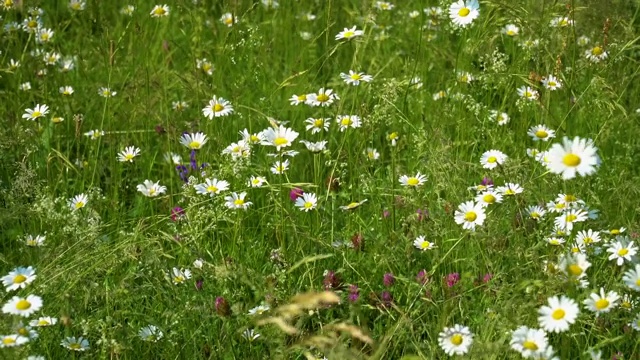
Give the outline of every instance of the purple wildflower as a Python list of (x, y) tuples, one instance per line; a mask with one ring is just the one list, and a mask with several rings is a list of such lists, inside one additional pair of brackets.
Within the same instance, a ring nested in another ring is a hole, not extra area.
[(221, 316), (227, 316), (231, 315), (231, 309), (229, 303), (222, 297), (220, 296), (215, 298), (215, 305), (216, 313)]
[(452, 273), (447, 275), (446, 278), (446, 282), (448, 287), (450, 288), (454, 286), (460, 279), (460, 274), (456, 272), (457, 273)]
[(395, 278), (393, 274), (391, 273), (385, 273), (383, 277), (383, 283), (385, 287), (390, 287), (394, 284), (395, 280)]
[(292, 188), (289, 195), (291, 200), (292, 201), (296, 202), (295, 201), (304, 194), (304, 191), (302, 189), (298, 188)]

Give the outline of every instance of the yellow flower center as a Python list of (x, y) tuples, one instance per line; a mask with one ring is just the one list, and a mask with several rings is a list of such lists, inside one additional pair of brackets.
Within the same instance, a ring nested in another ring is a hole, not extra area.
[(562, 309), (555, 309), (551, 315), (554, 320), (560, 320), (564, 318), (566, 314), (564, 310)]
[(2, 341), (4, 345), (10, 346), (16, 343), (16, 340), (14, 338), (10, 337), (7, 337), (2, 340)]
[(552, 245), (559, 245), (561, 244), (559, 240), (555, 238), (552, 239), (548, 242)]
[(423, 241), (421, 244), (421, 248), (424, 249), (428, 249), (430, 246), (431, 245), (430, 242), (426, 241)]
[(566, 221), (567, 223), (572, 222), (574, 222), (577, 218), (577, 216), (573, 214), (568, 214), (566, 217)]
[(317, 94), (316, 100), (320, 102), (325, 102), (329, 100), (329, 96), (323, 93), (318, 95)]
[(32, 28), (36, 28), (38, 24), (36, 20), (31, 20), (27, 23), (27, 27)]
[(485, 194), (483, 197), (483, 201), (489, 204), (491, 204), (495, 202), (496, 200), (495, 196), (491, 194)]
[(463, 8), (458, 11), (458, 15), (461, 17), (465, 17), (469, 15), (470, 13), (470, 9), (465, 7), (466, 8)]
[(347, 126), (351, 125), (352, 123), (351, 119), (347, 117), (341, 120), (341, 125), (346, 127)]
[(568, 272), (572, 275), (576, 276), (580, 276), (583, 272), (583, 270), (579, 265), (575, 264), (572, 264), (567, 267)]
[(75, 204), (75, 208), (78, 209), (79, 209), (85, 206), (85, 203), (81, 201), (77, 201)]
[(537, 212), (534, 212), (530, 213), (530, 216), (535, 219), (539, 218), (540, 216), (541, 215)]
[(129, 153), (125, 155), (125, 159), (128, 161), (133, 159), (134, 157), (134, 155), (130, 153)]
[(347, 205), (348, 210), (349, 209), (352, 209), (358, 206), (360, 204), (356, 202), (353, 202)]
[(610, 303), (607, 299), (603, 298), (598, 300), (597, 300), (594, 305), (597, 310), (601, 310), (606, 309), (609, 305)]
[(160, 7), (159, 7), (154, 10), (154, 14), (160, 16), (165, 14), (166, 12), (164, 8)]
[(156, 194), (156, 189), (154, 188), (150, 188), (148, 191), (150, 196), (152, 196)]
[(549, 81), (548, 84), (549, 87), (554, 87), (558, 84), (554, 81)]
[(306, 101), (307, 99), (307, 98), (306, 94), (302, 94), (304, 95), (298, 95), (297, 98), (298, 101)]
[(515, 191), (512, 189), (509, 189), (505, 190), (505, 195), (515, 195)]
[(81, 348), (81, 345), (78, 343), (71, 343), (70, 345), (69, 343), (69, 348), (75, 350), (77, 350)]
[(618, 229), (614, 229), (609, 232), (613, 235), (617, 235), (621, 233), (622, 232)]
[(218, 188), (215, 186), (211, 185), (206, 188), (207, 192), (214, 193), (218, 191)]
[(19, 334), (26, 337), (27, 336), (29, 335), (29, 330), (27, 328), (23, 327), (17, 330), (18, 335)]
[(256, 143), (254, 142), (258, 142), (260, 140), (258, 136), (256, 135), (251, 135), (250, 137), (250, 141)]
[(583, 243), (587, 245), (591, 244), (595, 241), (590, 237), (586, 237), (583, 239)]
[(458, 334), (453, 334), (455, 335), (451, 336), (450, 341), (453, 345), (458, 346), (462, 344), (463, 340), (463, 339), (462, 335)]
[(359, 74), (355, 73), (355, 74), (350, 75), (350, 78), (353, 80), (357, 81), (361, 79), (361, 76)]
[(419, 184), (419, 180), (417, 178), (413, 177), (412, 177), (407, 180), (407, 185), (412, 186), (417, 186)]
[(517, 33), (513, 30), (510, 29), (506, 31), (506, 34), (509, 36), (515, 36), (516, 34)]
[(13, 282), (14, 284), (18, 284), (22, 283), (27, 280), (27, 279), (28, 278), (21, 274), (19, 274), (14, 277)]
[(530, 340), (525, 340), (522, 345), (525, 349), (533, 351), (537, 351), (539, 347), (538, 346), (534, 341)]
[(492, 156), (488, 158), (487, 161), (489, 163), (495, 163), (497, 161), (497, 157), (493, 156)]
[(533, 93), (529, 91), (525, 91), (524, 93), (524, 97), (527, 98), (533, 97)]
[(565, 204), (563, 203), (558, 203), (553, 206), (557, 209), (561, 209), (565, 208)]
[(35, 118), (43, 116), (42, 112), (38, 111), (33, 111), (32, 113), (32, 117)]
[(469, 212), (467, 212), (464, 216), (464, 220), (470, 222), (472, 222), (476, 220), (477, 219), (477, 215), (475, 212), (471, 211)]
[(31, 303), (25, 299), (20, 299), (16, 304), (16, 309), (20, 310), (22, 311), (27, 310), (31, 307)]
[(579, 156), (572, 153), (570, 153), (564, 156), (562, 162), (567, 166), (572, 167), (576, 167), (581, 164), (581, 159)]
[(309, 209), (313, 207), (313, 203), (311, 202), (305, 202), (304, 204), (304, 208), (307, 209)]
[(549, 135), (548, 134), (545, 130), (539, 130), (535, 132), (535, 136), (541, 139), (545, 138)]
[(343, 35), (344, 38), (349, 38), (355, 35), (356, 34), (352, 31), (346, 31)]
[(231, 25), (233, 21), (233, 18), (231, 17), (226, 17), (224, 20), (224, 24), (227, 25)]
[(219, 112), (223, 110), (224, 110), (224, 106), (220, 104), (216, 103), (213, 108), (215, 112)]
[(635, 282), (636, 286), (640, 286), (640, 279), (636, 280), (636, 284)]
[(286, 138), (282, 137), (279, 137), (274, 140), (274, 144), (277, 146), (282, 146), (288, 143), (288, 140)]
[(629, 309), (633, 306), (632, 305), (629, 301), (625, 301), (621, 302), (620, 306), (623, 308)]
[(234, 205), (238, 206), (242, 206), (244, 204), (244, 200), (242, 199), (238, 199), (234, 200)]
[(181, 283), (185, 281), (185, 277), (181, 275), (174, 277), (174, 282), (177, 283)]
[(617, 254), (620, 256), (624, 256), (628, 254), (629, 252), (630, 251), (626, 248), (621, 248), (623, 249), (618, 250)]
[(594, 56), (598, 56), (602, 55), (604, 51), (601, 47), (597, 46), (591, 50), (591, 54)]
[(189, 143), (189, 147), (192, 149), (196, 149), (200, 148), (201, 144), (199, 141), (196, 141), (194, 140)]
[(212, 69), (212, 65), (208, 63), (204, 63), (202, 66), (203, 71), (208, 72)]
[(322, 119), (315, 119), (314, 122), (314, 126), (317, 127), (322, 127), (324, 123), (324, 120)]
[(42, 319), (38, 321), (38, 326), (46, 326), (50, 325), (50, 322), (44, 319)]
[(398, 134), (395, 132), (394, 132), (390, 134), (389, 137), (390, 140), (394, 140), (398, 138)]

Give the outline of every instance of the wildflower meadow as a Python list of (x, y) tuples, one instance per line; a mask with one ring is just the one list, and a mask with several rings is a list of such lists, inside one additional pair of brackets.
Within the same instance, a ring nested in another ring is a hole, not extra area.
[(0, 353), (1, 359), (400, 359), (640, 359), (640, 205), (640, 30), (640, 3), (636, 0), (392, 0), (167, 0), (167, 4), (138, 0), (1, 0), (0, 37), (0, 270), (1, 274)]

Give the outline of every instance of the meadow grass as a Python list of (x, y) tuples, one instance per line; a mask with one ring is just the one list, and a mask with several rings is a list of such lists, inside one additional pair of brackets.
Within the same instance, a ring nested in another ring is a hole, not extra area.
[[(622, 279), (636, 266), (640, 156), (638, 105), (638, 3), (629, 1), (480, 1), (478, 17), (465, 27), (456, 26), (448, 14), (452, 1), (396, 1), (389, 11), (378, 1), (272, 1), (169, 1), (166, 16), (151, 16), (155, 5), (146, 1), (8, 1), (4, 1), (0, 82), (2, 125), (0, 129), (0, 262), (5, 286), (0, 357), (8, 359), (108, 359), (441, 359), (452, 344), (468, 359), (599, 359), (639, 359), (637, 295), (640, 285)], [(597, 148), (598, 165), (586, 173), (564, 180), (550, 165), (564, 137), (587, 139)], [(460, 205), (484, 193), (471, 187), (492, 183), (502, 201), (470, 212), (487, 213), (484, 222), (466, 230), (455, 220)], [(540, 311), (553, 296), (567, 296), (580, 310), (568, 329), (554, 332), (538, 319)], [(539, 352), (512, 349), (525, 341), (513, 334), (519, 326), (545, 330)], [(281, 126), (299, 133), (283, 148), (257, 143), (250, 142)], [(208, 119), (202, 111), (213, 97), (227, 99), (234, 112)], [(42, 308), (18, 315), (12, 300), (30, 295), (41, 297)], [(198, 185), (213, 178), (228, 181), (228, 189), (213, 195), (197, 193)], [(493, 148), (508, 156), (492, 170), (480, 164), (482, 155)], [(340, 96), (328, 106), (309, 106), (321, 87)], [(601, 290), (612, 291), (600, 313), (583, 302)], [(209, 140), (193, 151), (179, 139), (201, 131)], [(351, 70), (373, 76), (354, 87), (340, 77)], [(527, 132), (540, 123), (556, 134), (538, 142)], [(342, 131), (336, 117), (358, 116), (362, 126)], [(246, 192), (245, 209), (231, 209), (225, 197)], [(328, 131), (307, 131), (308, 119), (329, 119)], [(364, 35), (336, 41), (336, 34), (355, 25)], [(32, 266), (37, 279), (17, 278), (12, 269)], [(141, 151), (124, 163), (117, 155), (131, 145)], [(281, 175), (271, 172), (275, 162), (288, 160), (290, 168)], [(321, 151), (311, 152), (301, 140), (327, 143)], [(46, 315), (54, 318), (52, 326), (26, 326)], [(547, 214), (535, 220), (527, 207), (539, 204)], [(510, 182), (525, 190), (514, 195), (499, 188)], [(413, 244), (421, 236), (435, 247), (422, 251)], [(598, 232), (600, 242), (585, 241), (588, 228)], [(51, 109), (41, 117), (30, 111), (44, 103)], [(291, 105), (292, 95), (307, 95), (307, 103)], [(150, 194), (145, 179), (166, 187)], [(261, 187), (251, 186), (251, 176), (267, 180)], [(569, 225), (553, 226), (572, 215), (578, 218)], [(528, 86), (531, 100), (519, 95), (517, 89)], [(295, 201), (308, 202), (311, 211), (301, 211)], [(43, 29), (52, 29), (53, 37), (42, 40)], [(80, 204), (69, 201), (79, 194), (87, 195)], [(508, 114), (508, 121), (500, 122), (494, 112)], [(550, 75), (562, 86), (551, 91)], [(503, 31), (509, 23), (518, 27), (516, 33)], [(62, 86), (72, 86), (73, 94), (61, 94)], [(42, 245), (27, 241), (43, 235)], [(458, 324), (469, 329), (446, 332)], [(80, 336), (89, 342), (73, 347)], [(34, 31), (22, 27), (33, 19)], [(250, 136), (241, 143), (244, 128)]]

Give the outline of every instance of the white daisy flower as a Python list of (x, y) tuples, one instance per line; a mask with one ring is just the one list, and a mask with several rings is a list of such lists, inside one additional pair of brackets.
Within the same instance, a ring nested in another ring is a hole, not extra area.
[(463, 224), (463, 229), (475, 230), (476, 225), (481, 226), (486, 218), (484, 207), (480, 204), (469, 201), (459, 205), (458, 210), (456, 210), (454, 215), (456, 224)]
[(35, 280), (37, 276), (35, 273), (35, 269), (31, 266), (27, 267), (18, 267), (9, 272), (9, 274), (1, 278), (4, 286), (5, 286), (7, 292), (12, 290), (23, 289), (29, 284)]
[(538, 221), (542, 219), (546, 214), (546, 210), (540, 206), (534, 205), (536, 206), (528, 206), (525, 210), (530, 218), (535, 220)]
[(233, 209), (242, 209), (246, 210), (253, 203), (245, 200), (247, 193), (245, 192), (239, 193), (233, 192), (230, 196), (226, 196), (225, 199), (226, 203), (225, 204), (228, 208)]
[(74, 211), (79, 209), (85, 207), (88, 202), (88, 197), (86, 194), (82, 193), (82, 194), (77, 195), (72, 198), (68, 200), (68, 205), (71, 210)]
[(587, 309), (593, 312), (597, 315), (608, 312), (614, 308), (618, 305), (617, 303), (620, 298), (616, 292), (612, 291), (605, 293), (604, 288), (600, 288), (600, 293), (591, 293), (589, 298), (583, 301), (583, 303)]
[(498, 165), (502, 165), (507, 159), (507, 155), (498, 150), (490, 150), (483, 153), (480, 159), (480, 163), (482, 164), (483, 168), (490, 169), (495, 169)]
[(267, 183), (267, 181), (264, 177), (258, 176), (251, 176), (248, 182), (248, 186), (255, 188), (258, 188), (263, 186), (263, 184)]
[(525, 326), (521, 326), (512, 332), (512, 337), (510, 343), (512, 349), (519, 352), (523, 358), (531, 358), (533, 357), (542, 350), (546, 349), (548, 345), (548, 339), (545, 331), (538, 329), (532, 329)]
[(2, 312), (6, 314), (18, 315), (24, 317), (28, 317), (39, 310), (43, 304), (42, 300), (39, 296), (33, 295), (29, 295), (26, 297), (15, 296), (6, 303), (2, 308)]
[(360, 84), (360, 82), (365, 82), (370, 83), (373, 79), (374, 78), (370, 75), (365, 74), (360, 72), (354, 72), (353, 70), (349, 70), (349, 74), (343, 73), (341, 73), (340, 76), (346, 84), (352, 85), (356, 86)]
[(419, 172), (414, 176), (410, 176), (404, 175), (400, 176), (399, 181), (402, 186), (413, 187), (417, 187), (423, 185), (426, 181), (426, 176), (421, 174)]
[(309, 118), (305, 120), (306, 126), (306, 130), (311, 131), (312, 135), (318, 133), (322, 131), (328, 131), (329, 129), (331, 119), (329, 118)]
[(215, 117), (222, 117), (227, 116), (233, 113), (234, 109), (230, 102), (223, 98), (219, 98), (213, 95), (213, 98), (209, 101), (207, 106), (204, 108), (202, 110), (203, 115), (209, 119), (213, 119)]
[(301, 140), (301, 144), (302, 142), (308, 150), (314, 153), (320, 152), (325, 150), (328, 142), (323, 140), (324, 141), (314, 142), (310, 142), (305, 140)]
[(443, 331), (438, 336), (438, 342), (443, 351), (448, 355), (462, 355), (467, 353), (473, 342), (473, 335), (468, 327), (457, 324), (452, 327), (445, 327)]
[(270, 309), (269, 305), (259, 305), (249, 310), (248, 314), (251, 315), (261, 315), (270, 310)]
[(606, 52), (602, 46), (596, 46), (592, 48), (585, 51), (585, 55), (587, 59), (595, 63), (597, 63), (601, 61), (606, 59), (608, 57), (608, 53)]
[(555, 137), (555, 131), (550, 129), (544, 125), (537, 125), (530, 128), (527, 133), (533, 140), (534, 141), (547, 141)]
[(279, 151), (285, 147), (291, 146), (294, 140), (298, 137), (299, 133), (289, 128), (288, 128), (281, 125), (277, 128), (269, 128), (262, 132), (262, 136), (264, 139), (262, 142), (263, 145), (275, 146), (277, 151)]
[(556, 77), (550, 74), (545, 78), (541, 81), (544, 87), (548, 89), (549, 90), (554, 91), (561, 88), (562, 86), (562, 82)]
[(506, 196), (511, 196), (522, 193), (524, 190), (519, 184), (513, 183), (507, 183), (503, 186), (496, 187), (496, 191)]
[(288, 170), (289, 166), (289, 160), (287, 159), (283, 161), (276, 161), (270, 170), (273, 174), (279, 175), (283, 174)]
[(577, 233), (576, 238), (576, 242), (588, 246), (601, 241), (600, 234), (600, 232), (589, 229), (587, 230), (582, 230)]
[(61, 343), (62, 346), (70, 350), (74, 351), (78, 351), (80, 352), (88, 350), (90, 348), (88, 340), (87, 340), (82, 337), (66, 337)]
[(305, 192), (295, 200), (295, 206), (299, 208), (302, 211), (308, 212), (316, 208), (317, 206), (317, 198), (316, 194), (312, 193), (307, 193)]
[(184, 133), (180, 139), (180, 143), (184, 146), (190, 149), (195, 150), (200, 149), (208, 140), (207, 136), (201, 132), (196, 133)]
[(479, 4), (477, 0), (460, 0), (450, 5), (449, 10), (449, 16), (454, 24), (461, 27), (465, 27), (471, 24), (479, 15)]
[(189, 269), (179, 269), (175, 267), (174, 267), (171, 274), (170, 274), (172, 282), (177, 285), (183, 284), (184, 283), (193, 276)]
[(168, 5), (164, 4), (165, 5), (155, 5), (149, 14), (153, 17), (165, 17), (169, 15), (170, 11), (170, 9)]
[(538, 312), (540, 316), (538, 319), (541, 326), (545, 331), (558, 333), (563, 332), (569, 329), (570, 325), (574, 323), (578, 315), (579, 311), (577, 303), (573, 300), (564, 296), (559, 297), (555, 296), (548, 299), (548, 305), (542, 306)]
[(349, 128), (359, 128), (361, 125), (361, 120), (359, 116), (355, 115), (339, 115), (336, 119), (336, 121), (340, 127), (340, 131), (343, 132)]
[(486, 206), (497, 203), (501, 203), (503, 199), (503, 195), (502, 194), (498, 192), (493, 190), (489, 190), (479, 194), (476, 196), (475, 201), (479, 204), (486, 207)]
[(335, 101), (340, 99), (338, 95), (331, 89), (320, 88), (317, 94), (315, 93), (307, 94), (307, 104), (314, 106), (328, 107)]
[(212, 197), (220, 193), (220, 192), (228, 190), (230, 185), (227, 181), (223, 180), (214, 179), (210, 179), (206, 178), (204, 183), (198, 184), (194, 186), (197, 194), (208, 195)]
[(140, 149), (134, 146), (128, 146), (130, 147), (126, 147), (123, 151), (118, 154), (118, 161), (121, 162), (133, 162), (134, 157), (138, 156), (140, 152)]
[(416, 248), (423, 251), (430, 250), (436, 248), (436, 244), (432, 242), (427, 241), (424, 236), (419, 236), (414, 240), (413, 244)]
[(340, 32), (335, 36), (335, 40), (350, 40), (356, 37), (358, 37), (364, 35), (364, 31), (360, 30), (359, 29), (358, 31), (356, 26), (351, 27), (353, 28), (344, 28), (344, 30)]
[(27, 337), (22, 336), (18, 334), (14, 334), (12, 335), (8, 335), (0, 336), (0, 348), (7, 348), (20, 346), (28, 342), (29, 342), (29, 338)]
[(548, 153), (550, 161), (547, 165), (551, 173), (560, 174), (564, 180), (572, 179), (578, 174), (582, 176), (590, 175), (594, 173), (599, 165), (600, 159), (596, 153), (597, 149), (593, 144), (592, 140), (588, 139), (582, 139), (576, 136), (573, 140), (563, 137), (563, 144), (553, 144)]
[(620, 237), (617, 241), (610, 244), (606, 251), (611, 254), (608, 259), (611, 260), (615, 260), (618, 266), (622, 266), (625, 261), (631, 262), (633, 257), (636, 255), (638, 248), (635, 246), (633, 241), (626, 241), (628, 240)]
[(41, 104), (37, 104), (33, 109), (26, 109), (24, 114), (22, 116), (23, 119), (32, 120), (37, 120), (38, 118), (46, 116), (49, 112), (49, 107), (45, 104), (39, 105)]
[(148, 197), (155, 197), (162, 194), (166, 192), (167, 188), (166, 186), (160, 186), (159, 181), (154, 183), (154, 182), (150, 180), (146, 180), (141, 184), (137, 185), (137, 191), (141, 192), (144, 195)]
[(40, 317), (40, 318), (32, 320), (29, 323), (30, 326), (37, 327), (45, 327), (54, 325), (58, 322), (58, 318), (48, 317)]
[(626, 271), (623, 276), (623, 280), (626, 286), (636, 291), (640, 291), (640, 264), (635, 264), (635, 267)]
[(523, 98), (530, 101), (537, 100), (539, 96), (539, 95), (538, 91), (528, 86), (523, 86), (517, 89), (517, 91), (518, 95)]

